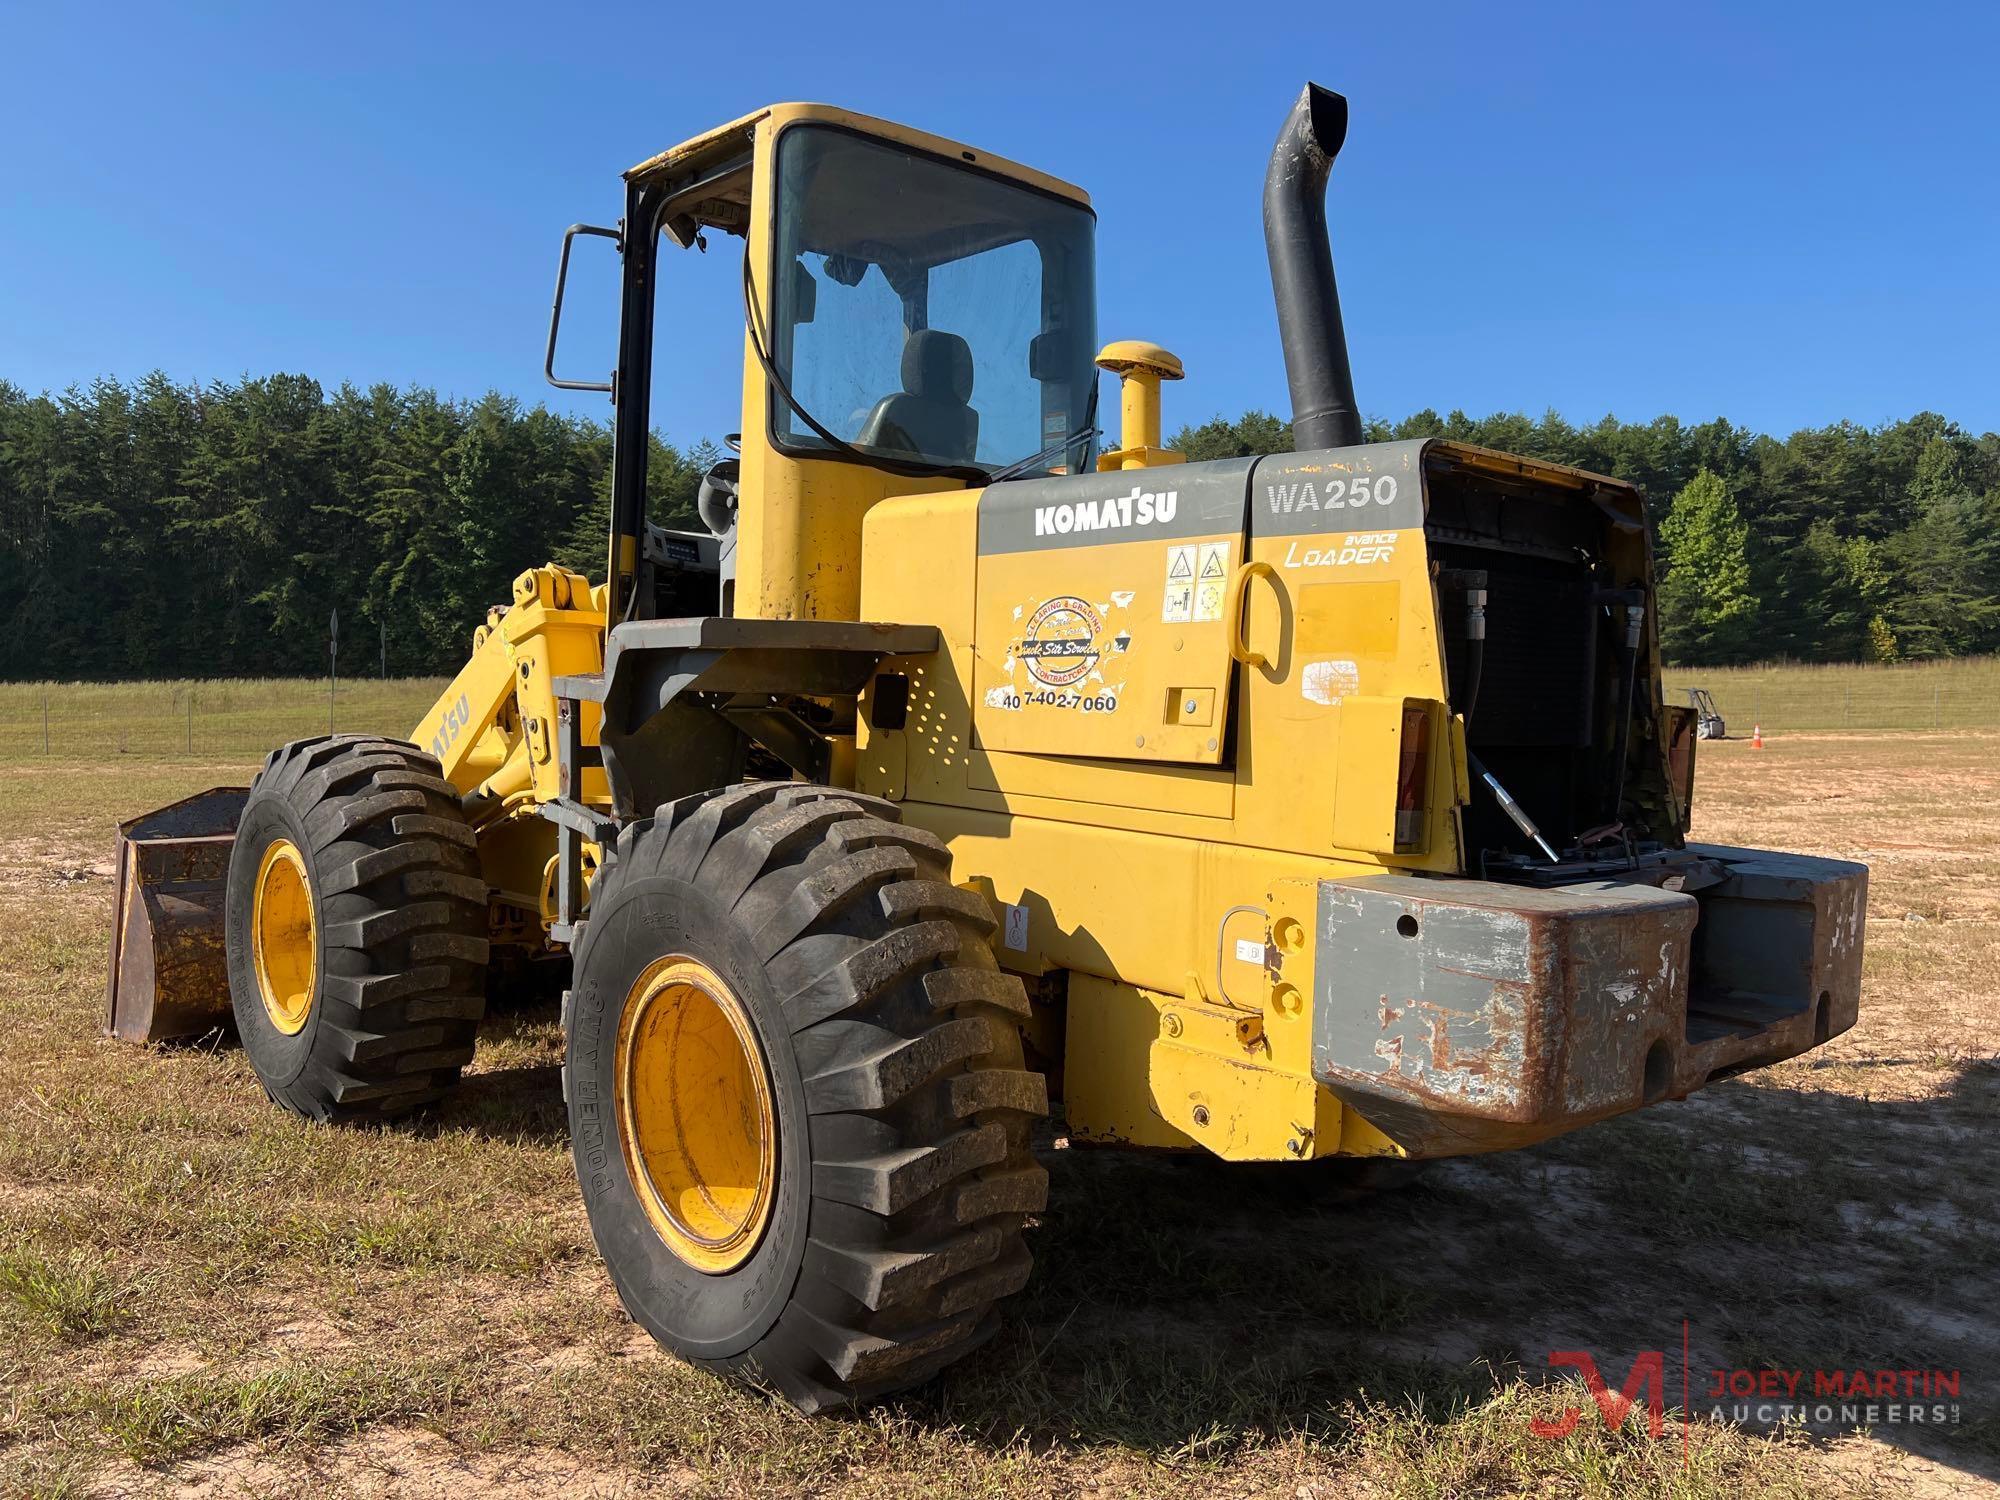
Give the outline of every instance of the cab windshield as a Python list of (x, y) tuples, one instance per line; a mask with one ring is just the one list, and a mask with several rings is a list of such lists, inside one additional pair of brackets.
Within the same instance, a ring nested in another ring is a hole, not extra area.
[[(931, 156), (827, 126), (796, 125), (779, 142), (770, 361), (810, 418), (865, 456), (991, 472), (1046, 454), (1039, 468), (1086, 467), (1088, 442), (1065, 443), (1089, 427), (1095, 353), (1092, 214), (1073, 203)], [(771, 402), (774, 438), (788, 449), (837, 451), (776, 391)]]

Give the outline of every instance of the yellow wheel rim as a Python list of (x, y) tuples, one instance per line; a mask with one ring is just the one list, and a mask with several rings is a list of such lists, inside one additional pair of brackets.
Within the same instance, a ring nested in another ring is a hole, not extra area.
[(755, 1251), (770, 1217), (776, 1173), (777, 1132), (767, 1068), (748, 1013), (728, 985), (706, 965), (684, 955), (670, 955), (652, 963), (637, 979), (626, 999), (617, 1043), (614, 1090), (623, 1154), (650, 1223), (678, 1258), (708, 1274), (727, 1272), (742, 1264)]
[(253, 962), (262, 1002), (274, 1027), (283, 1034), (295, 1035), (302, 1030), (309, 1015), (316, 981), (317, 951), (316, 924), (306, 863), (298, 847), (281, 837), (265, 850), (257, 877), (252, 916)]

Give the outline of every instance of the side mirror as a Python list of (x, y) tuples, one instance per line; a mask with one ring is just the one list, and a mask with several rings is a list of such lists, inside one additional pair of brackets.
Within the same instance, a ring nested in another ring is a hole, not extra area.
[(622, 255), (622, 239), (618, 229), (574, 223), (564, 234), (554, 295), (545, 358), (544, 375), (550, 385), (559, 389), (612, 393), (613, 382), (584, 382), (564, 380), (555, 375), (554, 366), (561, 312), (572, 241), (579, 233), (614, 240)]
[(794, 260), (792, 264), (790, 296), (791, 321), (794, 325), (811, 323), (816, 315), (817, 283), (811, 272), (802, 261)]
[(865, 276), (870, 264), (867, 260), (843, 252), (827, 255), (824, 260), (823, 267), (825, 273), (831, 280), (850, 288), (858, 285)]
[(1035, 335), (1029, 343), (1029, 371), (1031, 378), (1041, 382), (1065, 379), (1070, 376), (1072, 364), (1072, 341), (1068, 330), (1058, 328), (1046, 330)]
[(734, 456), (719, 461), (706, 472), (700, 482), (697, 499), (697, 513), (713, 535), (724, 538), (734, 529), (739, 501), (740, 460)]

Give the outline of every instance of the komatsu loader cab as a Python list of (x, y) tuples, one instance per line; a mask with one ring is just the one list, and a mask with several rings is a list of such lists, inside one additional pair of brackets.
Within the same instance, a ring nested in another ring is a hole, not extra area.
[[(1161, 385), (1188, 373), (1157, 344), (1096, 341), (1091, 208), (1080, 190), (985, 152), (822, 105), (777, 105), (634, 167), (617, 226), (572, 228), (616, 245), (624, 290), (614, 373), (594, 387), (613, 397), (615, 442), (606, 577), (530, 566), (472, 632), (468, 662), (409, 739), (322, 735), (274, 750), (254, 784), (129, 825), (111, 1014), (126, 1036), (208, 1024), (224, 1004), (273, 1099), (319, 1121), (382, 1119), (441, 1099), (468, 1058), (500, 957), (566, 964), (564, 1086), (576, 1165), (594, 1236), (631, 1315), (687, 1359), (771, 1384), (808, 1410), (910, 1386), (969, 1352), (1032, 1272), (1024, 1232), (1048, 1201), (1030, 1130), (1052, 1112), (1068, 1140), (1299, 1165), (1416, 1160), (1525, 1145), (1802, 1052), (1855, 1022), (1867, 871), (1841, 861), (1688, 843), (1696, 720), (1662, 699), (1654, 576), (1642, 497), (1619, 480), (1448, 442), (1362, 440), (1323, 214), (1327, 173), (1347, 131), (1346, 101), (1309, 85), (1285, 120), (1265, 176), (1264, 223), (1293, 410), (1294, 452), (1192, 464), (1161, 444)], [(655, 310), (660, 282), (687, 275), (743, 307), (740, 450), (703, 481), (698, 534), (647, 519), (651, 369), (679, 335)], [(1098, 370), (1120, 380), (1116, 446), (1099, 431)]]

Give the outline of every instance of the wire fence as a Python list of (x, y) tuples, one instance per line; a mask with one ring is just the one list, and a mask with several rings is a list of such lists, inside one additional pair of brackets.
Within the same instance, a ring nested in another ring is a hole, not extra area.
[(408, 736), (444, 687), (443, 679), (320, 681), (293, 679), (244, 679), (191, 682), (0, 684), (0, 753), (10, 765), (38, 759), (95, 761), (191, 759), (259, 761), (270, 749), (291, 740), (332, 730)]
[(1782, 665), (1718, 669), (1668, 669), (1664, 683), (1668, 703), (1687, 703), (1689, 689), (1706, 689), (1732, 737), (1748, 737), (1760, 726), (1766, 733), (1810, 731), (1934, 731), (2000, 728), (2000, 658), (1986, 657), (1899, 665)]
[[(7, 764), (49, 760), (196, 759), (257, 762), (275, 745), (330, 729), (407, 736), (446, 686), (443, 679), (340, 680), (262, 679), (134, 683), (0, 683), (0, 754)], [(2000, 728), (2000, 657), (1904, 665), (1789, 665), (1719, 669), (1669, 669), (1664, 685), (1669, 703), (1685, 703), (1689, 688), (1706, 688), (1732, 737), (1806, 731), (1939, 731)]]

